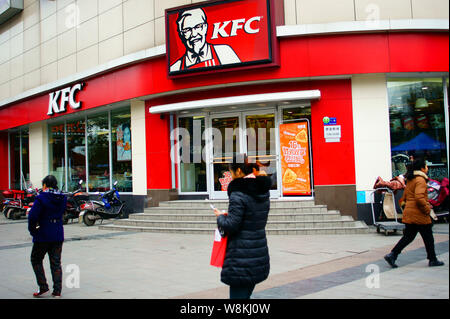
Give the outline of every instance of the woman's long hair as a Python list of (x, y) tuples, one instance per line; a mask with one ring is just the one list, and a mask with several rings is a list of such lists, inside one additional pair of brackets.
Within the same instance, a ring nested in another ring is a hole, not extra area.
[(415, 177), (414, 175), (414, 171), (418, 171), (426, 167), (426, 164), (424, 159), (422, 158), (420, 158), (413, 161), (413, 162), (408, 165), (406, 175), (407, 180), (411, 180)]

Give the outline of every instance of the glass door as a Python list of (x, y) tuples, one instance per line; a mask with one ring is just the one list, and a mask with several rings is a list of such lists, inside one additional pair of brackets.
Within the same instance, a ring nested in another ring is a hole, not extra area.
[(228, 185), (231, 181), (231, 175), (228, 168), (229, 163), (232, 161), (234, 155), (242, 152), (241, 147), (241, 114), (233, 114), (211, 116), (210, 135), (210, 139), (212, 148), (210, 164), (211, 168), (210, 189), (211, 199), (226, 199)]
[(240, 153), (244, 153), (248, 155), (249, 162), (256, 164), (261, 174), (268, 175), (272, 180), (271, 198), (277, 198), (280, 196), (279, 185), (277, 178), (277, 169), (278, 148), (276, 124), (276, 114), (274, 110), (260, 110), (258, 111), (211, 115), (209, 129), (210, 148), (210, 158), (209, 163), (210, 171), (209, 184), (210, 194), (212, 199), (227, 199), (227, 187), (231, 181), (231, 175), (229, 171), (229, 164), (232, 160), (234, 155)]
[(266, 111), (256, 111), (244, 113), (245, 136), (244, 151), (248, 156), (249, 163), (254, 163), (258, 168), (258, 174), (268, 176), (272, 179), (271, 198), (278, 198), (280, 194), (278, 189), (277, 174), (277, 148), (276, 116), (274, 110), (270, 110)]

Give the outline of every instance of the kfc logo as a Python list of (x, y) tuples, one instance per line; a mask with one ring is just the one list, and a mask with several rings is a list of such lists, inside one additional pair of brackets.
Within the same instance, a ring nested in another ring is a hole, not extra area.
[(66, 106), (68, 102), (72, 109), (77, 109), (81, 107), (81, 102), (76, 100), (77, 93), (83, 89), (85, 85), (84, 83), (79, 83), (72, 87), (68, 87), (49, 94), (49, 104), (48, 111), (47, 115), (52, 115), (55, 113), (61, 113), (66, 111)]
[[(209, 67), (237, 63), (241, 62), (234, 50), (228, 45), (212, 45), (206, 41), (208, 29), (207, 17), (203, 9), (199, 8), (198, 9), (188, 10), (180, 13), (177, 22), (179, 36), (186, 49), (186, 53), (169, 68), (171, 72), (194, 68)], [(224, 32), (223, 30), (216, 31), (216, 24), (214, 33), (216, 39), (219, 31)]]
[(202, 5), (192, 5), (166, 10), (167, 51), (169, 75), (174, 75), (198, 72), (211, 69), (218, 70), (228, 68), (254, 67), (259, 64), (268, 64), (273, 63), (273, 56), (274, 30), (270, 11), (272, 0), (243, 0), (239, 1), (217, 1)]

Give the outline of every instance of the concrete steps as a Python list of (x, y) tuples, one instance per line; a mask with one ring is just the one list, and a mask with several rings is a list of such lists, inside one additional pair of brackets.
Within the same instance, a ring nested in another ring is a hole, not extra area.
[[(211, 234), (217, 226), (216, 219), (210, 207), (211, 202), (217, 209), (226, 210), (229, 202), (225, 200), (190, 200), (178, 201), (161, 202), (159, 207), (146, 208), (143, 213), (131, 214), (128, 219), (115, 220), (113, 224), (99, 226), (100, 229), (108, 230), (175, 233), (200, 234)], [(314, 201), (272, 200), (266, 231), (268, 234), (281, 235), (339, 234), (350, 234), (367, 233), (369, 229), (364, 222), (355, 221), (349, 216), (341, 216), (339, 211), (328, 211), (326, 205), (315, 205)]]

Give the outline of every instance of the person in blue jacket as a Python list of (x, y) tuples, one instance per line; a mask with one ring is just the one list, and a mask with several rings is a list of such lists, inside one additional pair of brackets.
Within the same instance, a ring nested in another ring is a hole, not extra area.
[(46, 254), (49, 254), (50, 265), (53, 282), (53, 288), (52, 297), (60, 297), (62, 288), (62, 274), (61, 259), (62, 247), (64, 239), (63, 217), (66, 207), (67, 197), (58, 190), (56, 177), (49, 175), (42, 180), (43, 190), (36, 198), (28, 216), (28, 229), (33, 239), (33, 246), (31, 254), (31, 262), (36, 278), (40, 290), (32, 295), (35, 297), (40, 297), (47, 293), (49, 289), (45, 275), (43, 264), (43, 260)]

